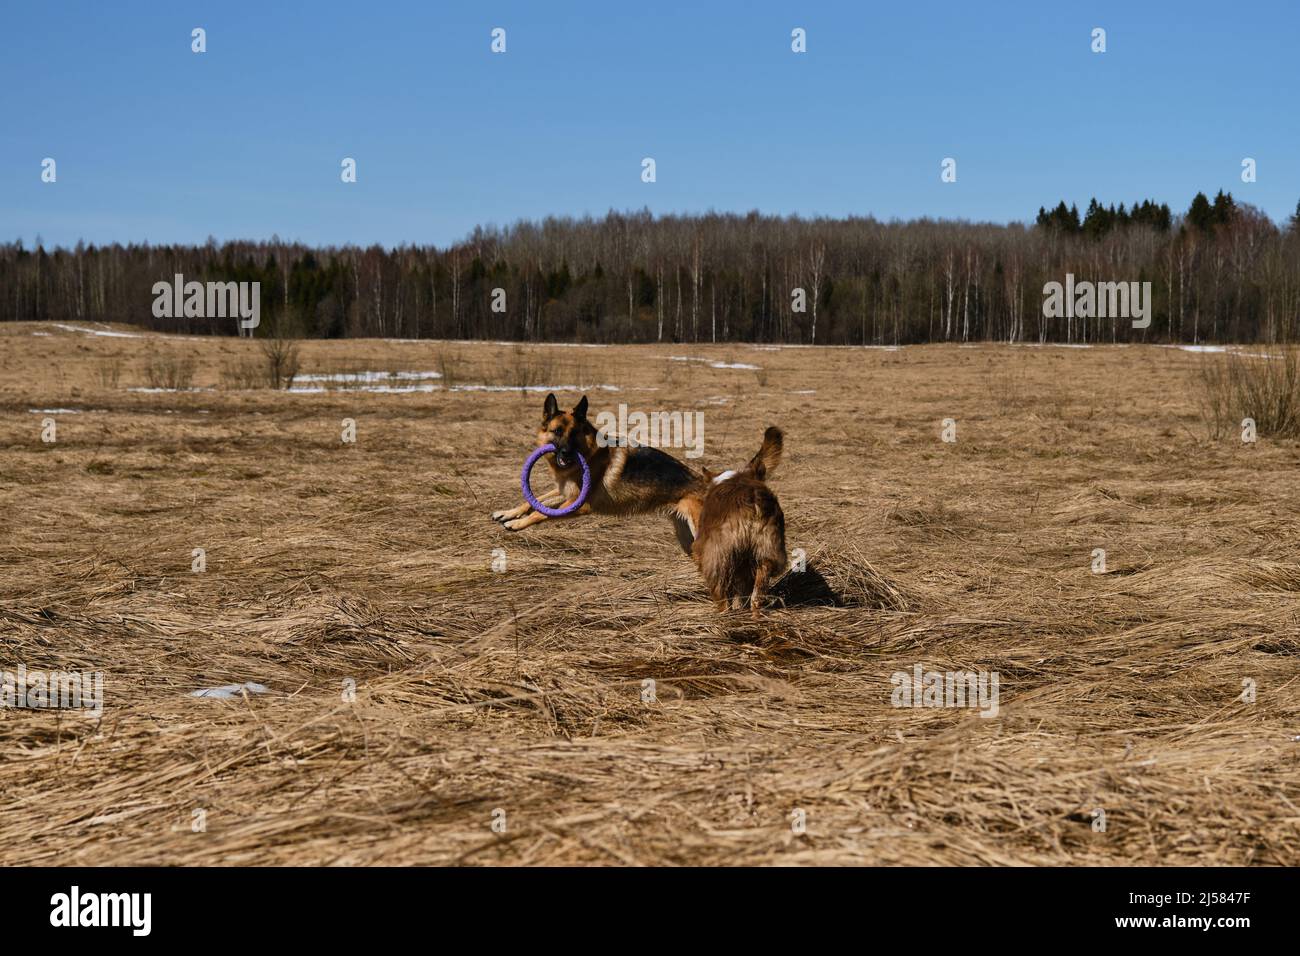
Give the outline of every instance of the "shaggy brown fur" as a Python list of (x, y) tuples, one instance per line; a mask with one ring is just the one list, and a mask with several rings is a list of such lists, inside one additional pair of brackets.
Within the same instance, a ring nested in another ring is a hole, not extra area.
[[(671, 456), (653, 447), (603, 446), (597, 441), (598, 431), (587, 418), (588, 399), (584, 396), (570, 412), (561, 412), (554, 395), (549, 393), (544, 404), (541, 428), (537, 435), (537, 445), (555, 444), (557, 451), (546, 459), (554, 476), (556, 490), (536, 497), (541, 504), (551, 508), (567, 507), (577, 499), (582, 486), (582, 471), (577, 452), (586, 458), (591, 474), (591, 487), (586, 502), (567, 518), (590, 513), (620, 515), (658, 512), (670, 514), (680, 547), (690, 554), (701, 483), (700, 475)], [(549, 518), (525, 502), (514, 508), (496, 511), (490, 517), (515, 532)]]
[(771, 583), (784, 572), (787, 564), (783, 513), (775, 496), (763, 481), (780, 461), (784, 437), (777, 427), (768, 427), (759, 450), (743, 471), (733, 474), (714, 475), (706, 469), (704, 475), (710, 484), (704, 496), (692, 555), (719, 609), (725, 611), (730, 603), (739, 609), (745, 595), (749, 593), (752, 617), (756, 620), (764, 597)]

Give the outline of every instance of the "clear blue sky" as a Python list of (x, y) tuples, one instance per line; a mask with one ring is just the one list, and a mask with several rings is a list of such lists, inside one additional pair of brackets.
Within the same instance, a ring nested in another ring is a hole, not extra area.
[[(449, 243), (480, 223), (647, 207), (656, 212), (725, 211), (1029, 221), (1041, 204), (1155, 197), (1182, 212), (1196, 190), (1226, 189), (1281, 221), (1300, 200), (1300, 4), (1270, 0), (1243, 5), (1201, 2), (827, 2), (809, 3), (563, 2), (101, 2), (6, 2), (0, 10), (0, 234), (5, 240), (189, 242), (279, 236), (311, 243)], [(940, 183), (942, 158), (958, 159), (958, 183)], [(358, 183), (340, 183), (340, 160), (357, 159)], [(190, 30), (207, 29), (208, 53), (190, 52)], [(1258, 182), (1240, 182), (1242, 157), (1258, 160)], [(807, 29), (808, 53), (790, 52), (792, 28)], [(490, 30), (507, 30), (507, 53), (490, 53)], [(642, 184), (640, 161), (654, 156), (659, 181)], [(56, 158), (58, 183), (40, 183), (40, 163)], [(1107, 29), (1107, 53), (1091, 53), (1091, 29)]]

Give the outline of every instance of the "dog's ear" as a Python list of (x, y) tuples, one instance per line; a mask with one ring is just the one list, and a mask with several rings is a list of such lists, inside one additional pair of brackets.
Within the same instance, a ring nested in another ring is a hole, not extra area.
[(545, 401), (543, 413), (543, 425), (547, 424), (558, 412), (558, 403), (553, 393), (549, 393)]
[(573, 409), (572, 413), (575, 419), (580, 420), (585, 420), (588, 407), (588, 398), (584, 395), (579, 402)]

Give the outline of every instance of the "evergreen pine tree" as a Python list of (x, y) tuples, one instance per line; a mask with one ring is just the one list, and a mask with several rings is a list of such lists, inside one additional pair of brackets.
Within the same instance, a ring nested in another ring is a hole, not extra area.
[(1216, 195), (1213, 205), (1213, 221), (1215, 225), (1225, 225), (1231, 222), (1235, 216), (1236, 208), (1235, 203), (1230, 193), (1226, 194), (1221, 190)]
[(1200, 230), (1207, 230), (1213, 225), (1214, 213), (1209, 201), (1203, 192), (1198, 192), (1192, 201), (1186, 216), (1186, 221), (1190, 227)]

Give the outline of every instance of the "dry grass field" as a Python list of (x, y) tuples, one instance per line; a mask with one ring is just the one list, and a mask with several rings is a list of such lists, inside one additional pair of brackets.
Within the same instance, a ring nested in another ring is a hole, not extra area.
[[(1300, 448), (1293, 441), (1209, 439), (1196, 407), (1197, 367), (1212, 357), (1164, 347), (911, 347), (899, 350), (719, 346), (599, 347), (368, 341), (303, 342), (302, 374), (339, 376), (298, 393), (229, 387), (259, 347), (248, 340), (154, 336), (121, 327), (3, 324), (0, 339), (0, 668), (104, 672), (102, 716), (51, 710), (0, 709), (0, 862), (8, 864), (1297, 864), (1300, 855)], [(787, 456), (771, 482), (810, 570), (781, 583), (783, 601), (754, 626), (745, 614), (717, 615), (664, 518), (580, 518), (509, 533), (487, 515), (514, 502), (545, 394), (517, 386), (585, 386), (594, 409), (704, 411), (706, 465), (734, 468), (754, 452), (767, 423), (785, 428)], [(917, 666), (998, 673), (1000, 710), (891, 707), (891, 674)], [(176, 362), (193, 355), (193, 391), (147, 391), (149, 362)], [(200, 699), (192, 691), (249, 681), (266, 692)], [(956, 420), (957, 442), (939, 440), (944, 418)], [(1106, 573), (1092, 573), (1096, 548), (1106, 549)], [(44, 419), (56, 420), (56, 441), (41, 441)], [(347, 418), (356, 421), (356, 443), (340, 440)], [(191, 571), (195, 548), (205, 549), (206, 571)]]

